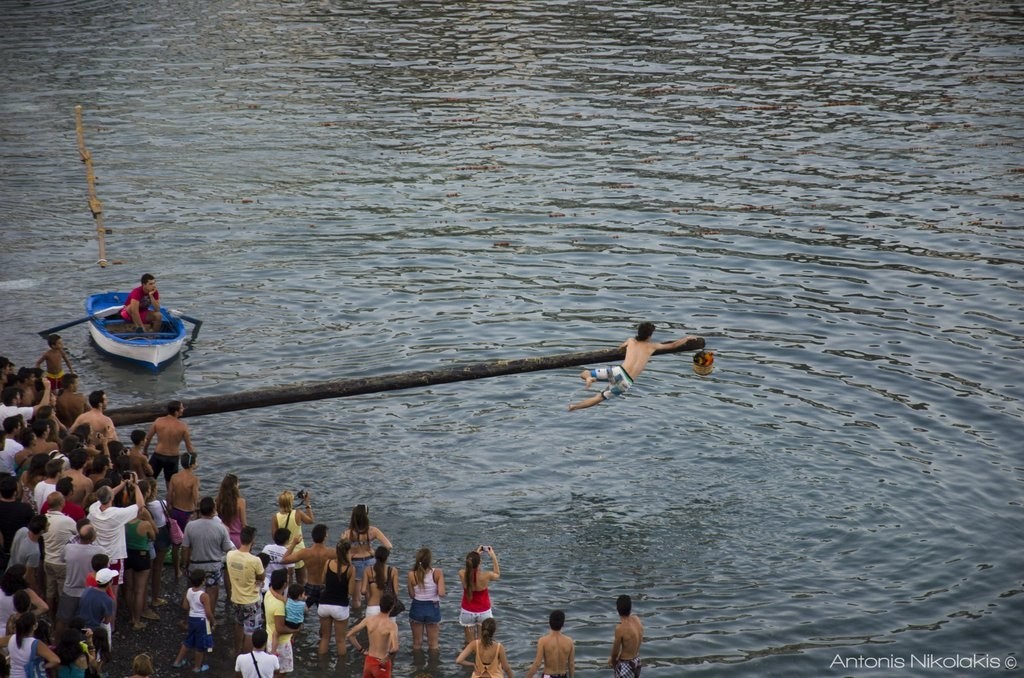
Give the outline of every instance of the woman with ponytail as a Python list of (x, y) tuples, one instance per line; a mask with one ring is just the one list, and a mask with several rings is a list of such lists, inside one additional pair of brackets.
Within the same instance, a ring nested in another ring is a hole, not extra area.
[(418, 652), (421, 648), (424, 630), (426, 630), (429, 651), (434, 652), (439, 651), (439, 624), (441, 620), (440, 600), (446, 593), (443, 573), (440, 568), (432, 567), (432, 554), (429, 548), (423, 547), (417, 552), (413, 569), (408, 574), (408, 591), (412, 601), (409, 613), (413, 639), (413, 650)]
[[(493, 617), (488, 587), (490, 582), (500, 579), (500, 569), (496, 553), (492, 546), (480, 546), (466, 555), (465, 567), (458, 572), (463, 586), (463, 592), (460, 615), (460, 623), (464, 628), (466, 644), (468, 647), (479, 633), (480, 624), (485, 620)], [(491, 571), (480, 570), (481, 553), (488, 553), (491, 559), (492, 567)]]
[(374, 554), (375, 560), (373, 567), (365, 570), (362, 586), (362, 591), (366, 598), (366, 607), (365, 616), (369, 617), (380, 613), (380, 601), (385, 592), (389, 592), (396, 596), (398, 584), (398, 570), (387, 565), (387, 560), (390, 554), (390, 550), (382, 545), (377, 547)]
[(336, 544), (336, 558), (328, 561), (324, 575), (324, 586), (318, 607), (318, 615), (320, 619), (320, 637), (318, 653), (323, 655), (328, 653), (332, 630), (335, 636), (335, 641), (339, 658), (346, 654), (347, 645), (345, 640), (350, 612), (351, 600), (355, 593), (357, 584), (350, 560), (350, 543), (343, 539)]
[[(460, 665), (473, 668), (472, 678), (501, 678), (507, 675), (510, 678), (515, 677), (508, 663), (504, 647), (500, 642), (493, 641), (496, 630), (496, 621), (492, 618), (486, 618), (480, 626), (480, 638), (467, 645), (456, 659), (456, 663)], [(468, 662), (468, 656), (474, 653), (474, 662)]]
[[(39, 661), (46, 670), (55, 668), (60, 664), (60, 660), (54, 652), (43, 642), (37, 639), (33, 635), (36, 631), (38, 620), (34, 612), (28, 611), (20, 615), (15, 624), (15, 633), (9, 637), (7, 645), (11, 676), (33, 676), (40, 675), (34, 662)], [(40, 672), (45, 675), (45, 671)]]

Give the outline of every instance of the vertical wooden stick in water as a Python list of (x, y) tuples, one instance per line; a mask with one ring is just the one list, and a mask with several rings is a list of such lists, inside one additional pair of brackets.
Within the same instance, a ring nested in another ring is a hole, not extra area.
[(99, 254), (98, 264), (102, 267), (106, 267), (107, 263), (105, 247), (105, 229), (103, 221), (102, 204), (96, 196), (95, 181), (91, 156), (85, 145), (82, 117), (82, 106), (77, 104), (75, 108), (77, 140), (78, 147), (82, 162), (85, 163), (88, 189), (88, 202), (96, 224)]

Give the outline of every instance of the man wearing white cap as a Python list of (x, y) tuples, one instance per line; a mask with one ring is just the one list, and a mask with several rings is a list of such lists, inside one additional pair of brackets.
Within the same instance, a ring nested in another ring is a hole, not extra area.
[(89, 629), (93, 630), (93, 636), (102, 670), (102, 664), (107, 660), (110, 650), (112, 625), (115, 613), (114, 602), (108, 591), (119, 573), (109, 568), (102, 568), (95, 573), (96, 587), (87, 587), (81, 597), (78, 608), (78, 615)]

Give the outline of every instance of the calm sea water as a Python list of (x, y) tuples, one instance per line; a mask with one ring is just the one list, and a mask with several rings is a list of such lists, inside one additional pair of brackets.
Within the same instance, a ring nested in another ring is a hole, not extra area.
[[(502, 557), (503, 576), (492, 592), (500, 633), (519, 676), (531, 660), (550, 608), (566, 608), (581, 676), (605, 675), (618, 593), (630, 593), (646, 627), (644, 676), (1014, 675), (1024, 617), (1022, 262), (1024, 15), (1003, 2), (693, 2), (687, 3), (133, 2), (4, 2), (0, 120), (2, 354), (28, 364), (46, 347), (33, 332), (82, 316), (82, 299), (91, 291), (129, 288), (143, 271), (157, 274), (165, 304), (205, 320), (199, 341), (183, 360), (156, 376), (124, 369), (97, 356), (82, 326), (63, 333), (87, 388), (106, 387), (114, 406), (291, 383), (613, 346), (650, 318), (662, 339), (701, 333), (718, 356), (712, 376), (698, 377), (685, 356), (657, 357), (628, 398), (570, 415), (564, 405), (583, 394), (574, 369), (193, 419), (206, 492), (230, 469), (240, 473), (254, 523), (263, 527), (279, 490), (309, 487), (335, 536), (358, 501), (397, 545), (392, 562), (406, 568), (419, 545), (431, 545), (450, 581), (437, 677), (463, 675), (451, 662), (460, 647), (456, 571), (466, 550), (490, 542)], [(82, 104), (105, 212), (109, 266), (101, 269), (74, 133), (74, 105)], [(299, 675), (357, 672), (357, 660), (316, 666), (308, 637), (298, 648)], [(396, 675), (416, 674), (406, 626)]]

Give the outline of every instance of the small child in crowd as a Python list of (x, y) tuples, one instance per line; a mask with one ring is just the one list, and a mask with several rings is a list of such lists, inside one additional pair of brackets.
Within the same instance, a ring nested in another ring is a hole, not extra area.
[(203, 652), (213, 652), (213, 639), (214, 615), (209, 597), (205, 591), (204, 583), (207, 573), (199, 568), (190, 570), (189, 577), (191, 588), (186, 591), (181, 606), (188, 611), (188, 631), (173, 665), (176, 669), (185, 666), (189, 649), (193, 652), (194, 661), (193, 672), (198, 673), (209, 671), (209, 665), (203, 662)]
[(303, 584), (293, 583), (289, 587), (287, 593), (287, 599), (285, 602), (285, 625), (292, 629), (300, 629), (304, 621), (306, 608), (305, 603), (306, 596)]

